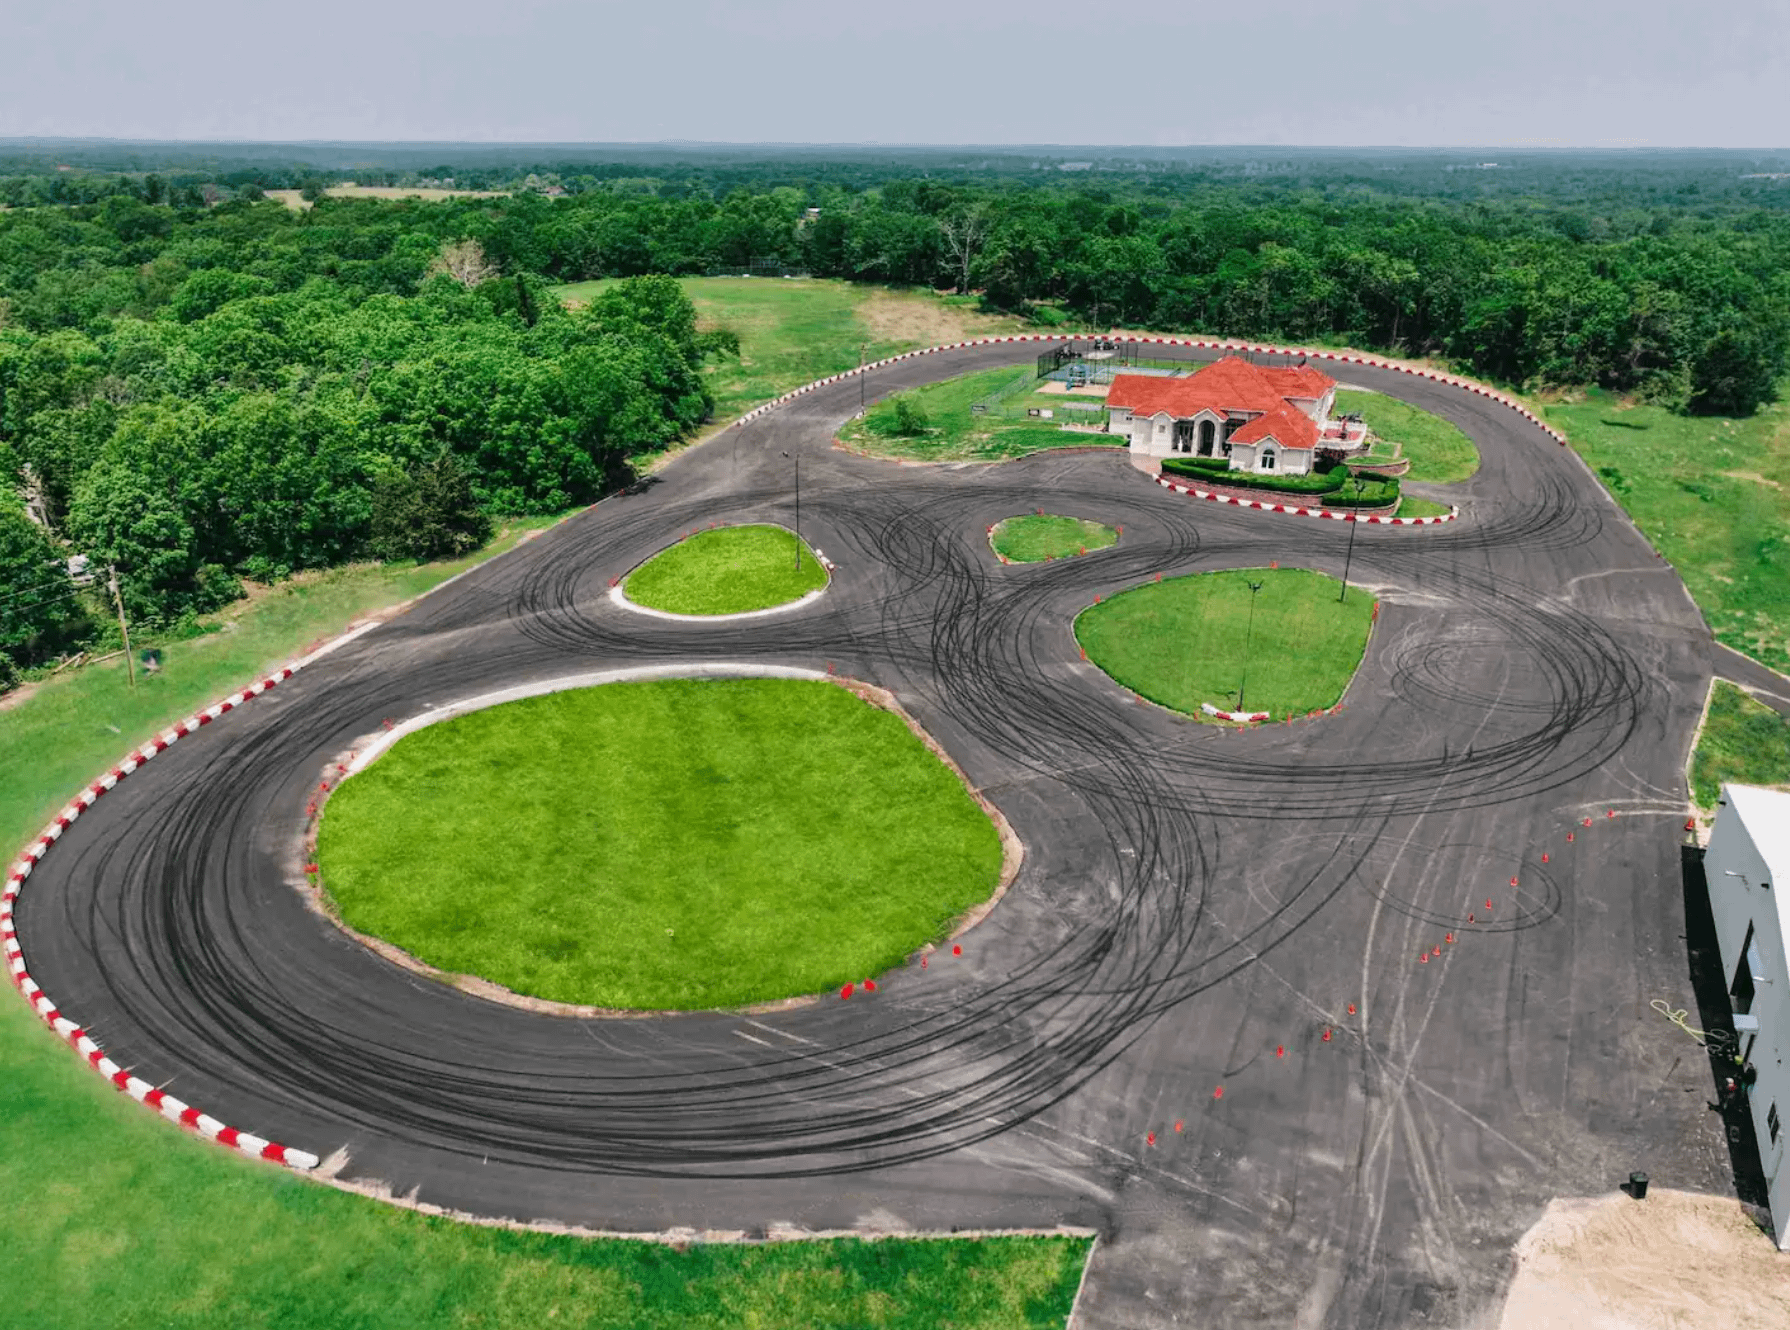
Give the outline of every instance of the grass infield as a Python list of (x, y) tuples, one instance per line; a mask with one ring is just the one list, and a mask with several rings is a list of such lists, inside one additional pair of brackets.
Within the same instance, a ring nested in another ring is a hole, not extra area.
[(779, 678), (622, 683), (537, 697), (479, 711), (411, 734), (334, 794), (323, 817), (318, 852), (325, 885), (351, 927), (384, 938), (441, 970), (478, 975), (521, 993), (557, 1001), (614, 1008), (699, 1009), (736, 1006), (828, 990), (890, 969), (994, 892), (1003, 860), (998, 832), (958, 779), (894, 716), (829, 683)]
[(766, 525), (723, 527), (699, 532), (660, 553), (628, 575), (623, 586), (624, 596), (638, 604), (667, 612), (695, 615), (712, 615), (755, 611), (786, 604), (826, 585), (827, 575), (807, 545), (785, 528)]
[[(343, 1330), (401, 1325), (426, 1330), (535, 1330), (546, 1324), (589, 1330), (735, 1325), (983, 1330), (1063, 1327), (1091, 1244), (1076, 1238), (842, 1241), (760, 1245), (698, 1244), (682, 1252), (654, 1244), (465, 1226), (323, 1187), (187, 1136), (113, 1090), (13, 996), (0, 995), (0, 1119), (0, 1193), (30, 1198), (34, 1221), (9, 1237), (10, 1259), (34, 1273), (0, 1298), (0, 1325), (100, 1330), (140, 1320), (183, 1330)], [(540, 520), (516, 525), (491, 547), (457, 563), (354, 567), (306, 575), (208, 618), (223, 631), (165, 643), (164, 671), (129, 688), (121, 662), (67, 672), (0, 714), (0, 837), (16, 848), (87, 780), (139, 741), (240, 686), (358, 614), (418, 593), (508, 545)]]
[(1042, 514), (1011, 517), (996, 524), (991, 536), (992, 547), (1011, 562), (1029, 563), (1070, 556), (1113, 545), (1119, 539), (1116, 530), (1096, 522), (1059, 515)]
[[(1189, 714), (1198, 714), (1202, 702), (1232, 710), (1242, 687), (1246, 710), (1268, 712), (1275, 718), (1326, 708), (1339, 701), (1363, 656), (1373, 614), (1373, 597), (1357, 588), (1338, 604), (1339, 581), (1305, 569), (1254, 569), (1186, 576), (1140, 586), (1084, 610), (1075, 622), (1075, 635), (1090, 659), (1122, 685), (1155, 702)], [(1250, 582), (1261, 583), (1250, 631)], [(1248, 640), (1247, 685), (1243, 689), (1246, 636)]]
[(1451, 512), (1451, 506), (1408, 495), (1403, 495), (1396, 515), (1402, 517), (1423, 517), (1446, 516)]
[[(1062, 396), (1029, 395), (1020, 384), (1030, 378), (1025, 366), (1008, 366), (964, 375), (915, 388), (906, 394), (925, 414), (929, 423), (925, 433), (909, 437), (896, 433), (896, 408), (893, 396), (873, 404), (863, 418), (847, 422), (838, 433), (842, 442), (875, 456), (933, 461), (1002, 460), (1056, 447), (1123, 446), (1118, 436), (1062, 430), (1057, 424), (1065, 420), (1095, 425), (1103, 422), (1104, 412), (1072, 413), (1064, 402), (1076, 400)], [(977, 415), (971, 407), (1011, 388), (1015, 390), (1006, 404), (1015, 410), (1034, 402), (1045, 402), (1058, 414), (1055, 421), (997, 414)]]
[(1723, 782), (1761, 786), (1790, 786), (1790, 721), (1732, 684), (1719, 679), (1714, 682), (1707, 715), (1691, 764), (1691, 785), (1697, 806), (1704, 809), (1714, 809)]
[(1335, 413), (1361, 413), (1367, 424), (1383, 441), (1400, 445), (1398, 455), (1413, 462), (1405, 479), (1418, 482), (1447, 483), (1465, 481), (1477, 471), (1480, 458), (1474, 445), (1458, 427), (1438, 416), (1390, 396), (1367, 390), (1339, 390), (1336, 395)]

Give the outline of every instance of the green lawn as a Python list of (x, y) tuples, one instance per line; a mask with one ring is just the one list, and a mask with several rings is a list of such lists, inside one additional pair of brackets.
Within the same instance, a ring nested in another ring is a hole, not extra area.
[[(901, 720), (824, 681), (737, 679), (623, 683), (529, 699), (474, 713), (415, 733), (337, 790), (324, 813), (318, 852), (324, 883), (347, 922), (450, 972), (477, 974), (522, 993), (569, 1003), (656, 1010), (728, 1007), (837, 988), (893, 968), (995, 889), (1003, 859), (998, 833), (955, 775), (930, 753)], [(500, 840), (512, 848), (494, 865), (488, 847)], [(564, 783), (574, 771), (580, 798), (568, 802)]]
[[(1197, 715), (1202, 703), (1238, 710), (1238, 689), (1244, 690), (1243, 709), (1270, 712), (1275, 719), (1330, 707), (1340, 699), (1363, 656), (1373, 614), (1373, 597), (1356, 589), (1339, 605), (1340, 582), (1314, 571), (1255, 569), (1185, 576), (1133, 588), (1080, 613), (1074, 633), (1090, 659), (1127, 688), (1170, 708)], [(1261, 583), (1250, 633), (1250, 582)], [(1246, 637), (1249, 645), (1247, 686), (1243, 685)]]
[[(850, 446), (880, 456), (935, 461), (962, 460), (999, 460), (1056, 447), (1123, 446), (1115, 436), (1060, 430), (1054, 422), (1034, 420), (1023, 414), (1025, 404), (1043, 401), (1066, 418), (1072, 414), (1062, 408), (1062, 398), (1028, 393), (1031, 381), (1024, 369), (1011, 366), (959, 376), (919, 388), (905, 395), (923, 410), (929, 422), (925, 434), (905, 437), (896, 433), (896, 409), (893, 397), (872, 406), (863, 419), (851, 421), (841, 428), (840, 439)], [(1006, 392), (1006, 401), (985, 415), (974, 414), (970, 408)], [(1100, 413), (1088, 413), (1087, 423), (1102, 423)]]
[(996, 525), (991, 535), (993, 549), (1012, 562), (1029, 563), (1070, 556), (1114, 545), (1119, 534), (1112, 528), (1096, 522), (1064, 516), (1044, 514), (1018, 516), (1004, 520)]
[(700, 532), (666, 549), (631, 573), (623, 584), (624, 595), (639, 604), (671, 613), (709, 615), (754, 611), (785, 604), (826, 585), (828, 576), (807, 545), (784, 528), (766, 525), (722, 527)]
[(1719, 679), (1714, 682), (1707, 715), (1691, 765), (1692, 794), (1698, 807), (1713, 810), (1723, 782), (1763, 786), (1790, 786), (1790, 721), (1732, 684)]
[(15, 996), (0, 1002), (0, 1043), (7, 1069), (0, 1097), (7, 1128), (0, 1150), (0, 1189), (32, 1217), (6, 1237), (10, 1277), (0, 1305), (0, 1328), (102, 1330), (141, 1324), (192, 1330), (383, 1330), (387, 1327), (498, 1330), (732, 1327), (1063, 1327), (1089, 1243), (1076, 1239), (790, 1243), (758, 1246), (695, 1246), (683, 1252), (651, 1244), (516, 1232), (457, 1224), (337, 1191), (240, 1158), (173, 1128), (109, 1087), (38, 1023)]
[[(1335, 414), (1359, 413), (1384, 442), (1398, 444), (1398, 456), (1411, 459), (1412, 465), (1405, 479), (1420, 482), (1449, 483), (1467, 480), (1478, 470), (1479, 460), (1476, 448), (1460, 429), (1440, 417), (1382, 393), (1362, 390), (1339, 390), (1336, 395)], [(1384, 455), (1377, 453), (1375, 460), (1385, 460)]]
[[(599, 1330), (752, 1325), (933, 1327), (1062, 1327), (1089, 1244), (1080, 1240), (901, 1241), (697, 1247), (683, 1253), (648, 1244), (512, 1233), (430, 1218), (309, 1183), (188, 1137), (107, 1086), (13, 996), (0, 995), (0, 1191), (30, 1205), (35, 1220), (8, 1237), (9, 1262), (32, 1278), (11, 1280), (0, 1302), (0, 1327), (100, 1330), (145, 1321), (182, 1330), (376, 1330), (396, 1326), (451, 1330), (536, 1330), (545, 1323)], [(84, 669), (47, 681), (0, 714), (0, 834), (11, 853), (82, 786), (134, 745), (339, 630), (357, 615), (406, 599), (504, 547), (546, 520), (515, 524), (487, 549), (462, 561), (419, 566), (356, 566), (300, 577), (210, 619), (217, 631), (197, 639), (163, 642), (164, 671), (130, 690), (121, 662)]]
[(1396, 516), (1407, 517), (1446, 516), (1451, 510), (1451, 506), (1406, 494), (1402, 496)]
[[(860, 352), (870, 361), (919, 347), (1020, 330), (1021, 320), (983, 315), (926, 291), (910, 292), (834, 280), (721, 277), (690, 277), (681, 281), (696, 307), (702, 327), (730, 328), (741, 336), (741, 358), (711, 362), (704, 370), (717, 403), (714, 419), (723, 423), (788, 390), (860, 364)], [(586, 301), (607, 282), (595, 281), (557, 287), (561, 300)]]
[(1566, 431), (1572, 444), (1649, 539), (1679, 572), (1718, 639), (1779, 671), (1790, 671), (1790, 405), (1780, 402), (1745, 420), (1679, 416), (1661, 407), (1624, 405), (1606, 393), (1591, 391), (1579, 401), (1539, 405), (1535, 409), (1551, 424)]

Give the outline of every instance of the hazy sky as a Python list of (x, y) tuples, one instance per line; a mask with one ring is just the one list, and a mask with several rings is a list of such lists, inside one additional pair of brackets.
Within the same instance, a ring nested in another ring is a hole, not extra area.
[(262, 140), (719, 141), (967, 143), (1661, 146), (1790, 147), (1790, 0), (1278, 0), (1226, 6), (1157, 0), (1054, 4), (1031, 0), (770, 0), (758, 4), (689, 0), (287, 0), (0, 0), (0, 135)]

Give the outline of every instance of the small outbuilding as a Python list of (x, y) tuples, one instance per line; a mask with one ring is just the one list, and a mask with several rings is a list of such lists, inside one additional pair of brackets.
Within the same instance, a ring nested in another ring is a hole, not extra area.
[(1753, 1119), (1778, 1245), (1790, 1251), (1790, 1170), (1784, 1169), (1786, 1118), (1790, 1110), (1790, 968), (1785, 944), (1790, 935), (1790, 811), (1790, 793), (1733, 784), (1725, 786), (1704, 859), (1711, 907), (1730, 998), (1741, 1066), (1737, 1078)]

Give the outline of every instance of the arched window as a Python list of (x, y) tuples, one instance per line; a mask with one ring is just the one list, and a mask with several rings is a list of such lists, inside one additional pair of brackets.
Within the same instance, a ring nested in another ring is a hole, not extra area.
[(1199, 425), (1198, 456), (1209, 457), (1213, 455), (1215, 432), (1215, 423), (1212, 419), (1208, 418), (1201, 421)]
[(1264, 470), (1273, 470), (1276, 466), (1276, 453), (1272, 447), (1265, 447), (1260, 453), (1260, 467)]

